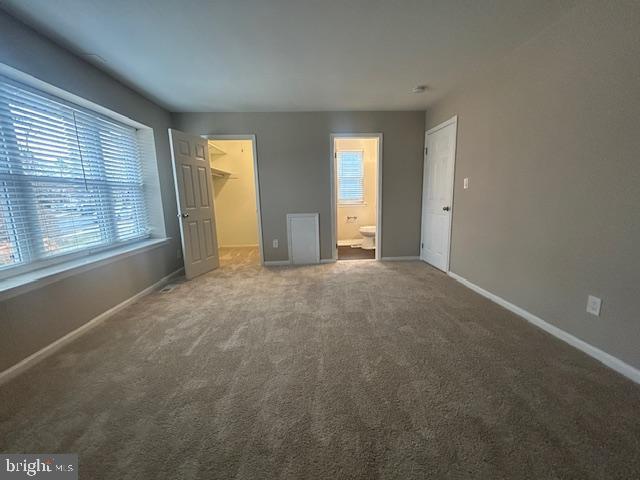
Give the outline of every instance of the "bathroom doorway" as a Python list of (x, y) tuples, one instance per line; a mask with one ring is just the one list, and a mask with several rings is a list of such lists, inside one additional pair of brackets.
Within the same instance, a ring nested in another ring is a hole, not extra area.
[(332, 134), (331, 139), (331, 167), (332, 201), (334, 260), (371, 260), (381, 258), (381, 180), (382, 134)]
[(215, 218), (220, 266), (240, 266), (259, 265), (263, 263), (262, 240), (255, 135), (208, 135), (209, 156), (213, 180)]

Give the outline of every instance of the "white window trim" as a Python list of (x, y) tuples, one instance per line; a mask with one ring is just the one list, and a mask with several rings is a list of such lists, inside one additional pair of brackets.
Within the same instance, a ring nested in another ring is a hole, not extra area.
[(65, 277), (117, 260), (125, 254), (127, 256), (167, 244), (172, 239), (166, 236), (166, 226), (164, 220), (164, 206), (162, 201), (154, 134), (154, 129), (139, 122), (86, 99), (49, 84), (7, 65), (0, 63), (0, 74), (16, 81), (54, 96), (60, 100), (73, 106), (79, 106), (111, 118), (116, 121), (136, 128), (140, 144), (145, 188), (145, 196), (147, 200), (150, 232), (150, 237), (121, 244), (75, 252), (48, 260), (42, 260), (25, 265), (12, 267), (0, 272), (0, 300), (24, 293)]
[(96, 253), (46, 267), (16, 275), (0, 281), (0, 301), (20, 295), (71, 276), (120, 260), (127, 257), (167, 245), (172, 238), (151, 238)]
[(142, 239), (135, 239), (117, 244), (113, 244), (101, 247), (85, 249), (79, 251), (53, 257), (53, 258), (41, 260), (0, 270), (0, 286), (3, 280), (23, 275), (33, 271), (40, 270), (59, 265), (64, 265), (84, 257), (91, 257), (113, 250), (117, 250), (141, 243), (150, 240), (158, 240), (158, 238), (147, 237)]
[(339, 207), (347, 207), (345, 208), (352, 207), (364, 207), (369, 205), (366, 201), (362, 201), (360, 202), (338, 202), (337, 205)]

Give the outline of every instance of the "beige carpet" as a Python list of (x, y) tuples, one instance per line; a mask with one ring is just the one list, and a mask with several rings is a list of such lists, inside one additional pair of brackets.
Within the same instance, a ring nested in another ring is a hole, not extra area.
[(260, 256), (258, 247), (219, 247), (219, 258), (221, 267), (234, 266), (247, 266), (252, 265), (256, 266), (260, 264)]
[(81, 479), (422, 479), (426, 478), (547, 479), (640, 478), (640, 387), (422, 263), (386, 263), (363, 261), (294, 268), (270, 268), (232, 264), (192, 282), (178, 284), (172, 292), (151, 294), (25, 374), (0, 388), (0, 450), (6, 452), (79, 452)]

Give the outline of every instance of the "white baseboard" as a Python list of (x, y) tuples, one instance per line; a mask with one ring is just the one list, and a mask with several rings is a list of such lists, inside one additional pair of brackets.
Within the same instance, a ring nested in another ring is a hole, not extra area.
[[(291, 265), (291, 262), (288, 260), (284, 260), (280, 261), (266, 261), (264, 262), (264, 266), (276, 266)], [(334, 259), (321, 259), (319, 264), (334, 263), (337, 261)]]
[(420, 257), (416, 256), (401, 256), (397, 257), (381, 257), (380, 260), (383, 261), (411, 261), (420, 260)]
[(0, 373), (0, 385), (19, 375), (56, 352), (118, 312), (130, 305), (144, 296), (162, 287), (181, 274), (184, 269), (180, 268), (157, 282), (117, 305), (102, 313), (60, 338)]
[(219, 245), (219, 248), (249, 248), (249, 247), (253, 248), (257, 248), (258, 246), (258, 244), (238, 244), (236, 245)]
[(547, 322), (539, 317), (476, 285), (464, 278), (452, 272), (448, 272), (448, 275), (465, 286), (516, 314), (522, 317), (529, 322), (551, 334), (599, 361), (605, 365), (635, 382), (640, 384), (640, 370), (584, 341), (561, 329)]
[(338, 240), (337, 242), (338, 246), (347, 246), (358, 245), (362, 244), (363, 240), (361, 237), (360, 239), (342, 240)]
[(279, 261), (265, 261), (264, 264), (266, 266), (277, 266), (290, 265), (290, 261), (288, 260), (283, 260)]

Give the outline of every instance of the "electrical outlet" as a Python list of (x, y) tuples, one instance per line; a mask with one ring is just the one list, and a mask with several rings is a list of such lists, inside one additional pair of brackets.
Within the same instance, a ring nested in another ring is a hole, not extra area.
[(177, 250), (177, 258), (178, 260), (182, 259), (182, 250), (183, 249), (179, 248)]
[(464, 178), (463, 183), (463, 187), (464, 189), (468, 189), (469, 187), (469, 178)]
[(587, 312), (596, 316), (599, 316), (600, 314), (601, 307), (602, 301), (600, 298), (590, 295), (589, 294), (588, 298), (586, 310)]
[(279, 240), (277, 239), (273, 239), (272, 246), (273, 244), (273, 248), (278, 248), (279, 246)]

